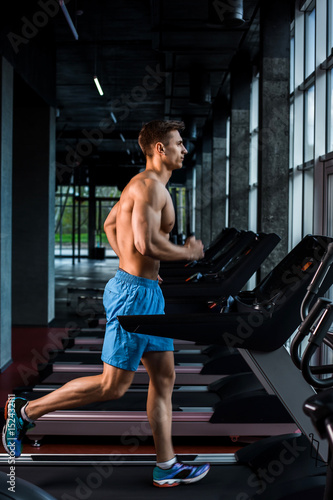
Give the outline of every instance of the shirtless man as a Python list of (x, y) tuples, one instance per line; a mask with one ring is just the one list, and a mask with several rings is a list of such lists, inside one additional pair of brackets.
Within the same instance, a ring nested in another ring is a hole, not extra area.
[[(115, 277), (106, 284), (104, 295), (104, 305), (106, 312), (107, 322), (102, 354), (104, 369), (101, 375), (80, 378), (69, 382), (57, 390), (41, 398), (31, 401), (16, 397), (7, 400), (5, 412), (6, 423), (3, 430), (3, 444), (9, 454), (15, 445), (15, 456), (21, 455), (22, 439), (35, 420), (47, 413), (57, 410), (73, 408), (94, 402), (121, 398), (130, 386), (141, 358), (150, 378), (147, 403), (147, 413), (155, 444), (157, 463), (153, 473), (153, 484), (157, 486), (170, 486), (197, 481), (203, 478), (209, 470), (208, 463), (197, 467), (187, 466), (177, 461), (173, 448), (171, 435), (172, 417), (172, 394), (175, 377), (173, 349), (173, 340), (126, 332), (119, 324), (116, 316), (132, 314), (164, 314), (164, 301), (158, 278), (160, 260), (176, 261), (186, 259), (190, 261), (203, 258), (203, 243), (193, 237), (188, 238), (184, 246), (173, 245), (169, 240), (169, 234), (174, 224), (175, 215), (171, 198), (166, 186), (174, 170), (181, 169), (186, 151), (179, 131), (184, 129), (183, 122), (156, 120), (143, 126), (139, 136), (139, 144), (146, 157), (146, 169), (134, 177), (124, 189), (119, 201), (110, 212), (105, 222), (104, 229), (111, 246), (119, 258), (119, 268)], [(11, 426), (15, 419), (15, 432)]]

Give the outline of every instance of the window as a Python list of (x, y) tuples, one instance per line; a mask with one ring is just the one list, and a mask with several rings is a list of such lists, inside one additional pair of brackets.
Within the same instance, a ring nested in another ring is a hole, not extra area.
[(313, 175), (314, 171), (313, 166), (303, 172), (303, 225), (302, 232), (304, 237), (307, 234), (313, 233), (313, 198), (314, 180)]
[(315, 20), (316, 22), (315, 13), (315, 8), (310, 12), (306, 12), (305, 15), (305, 71), (304, 78), (306, 79), (310, 74), (314, 72), (315, 68)]
[(331, 55), (333, 46), (333, 2), (332, 0), (328, 0), (327, 3), (327, 56)]
[(314, 85), (305, 92), (304, 99), (304, 162), (306, 162), (313, 159), (314, 155), (314, 128), (315, 108), (314, 101), (315, 93), (315, 89)]
[[(78, 246), (79, 250), (79, 255), (83, 248), (83, 255), (88, 255), (88, 205), (89, 187), (85, 186), (77, 186), (70, 185), (66, 186), (58, 186), (55, 196), (55, 256), (71, 256), (74, 244)], [(73, 233), (75, 232), (74, 243), (73, 242)]]
[(333, 68), (327, 72), (327, 141), (326, 152), (333, 152)]
[(293, 225), (293, 180), (294, 158), (294, 100), (292, 97), (290, 105), (290, 114), (289, 137), (289, 205), (288, 214), (289, 212), (288, 221), (288, 230), (289, 228), (288, 237), (288, 247), (290, 251), (292, 247)]
[[(304, 163), (314, 159), (314, 130), (315, 108), (314, 103), (315, 91), (315, 87), (314, 85), (305, 92), (304, 99), (304, 158), (303, 156)], [(309, 166), (304, 166), (303, 174), (302, 205), (302, 212), (303, 216), (302, 231), (303, 236), (313, 232), (313, 204), (314, 188), (313, 179), (314, 169), (313, 164)]]
[(225, 212), (226, 216), (225, 225), (227, 228), (229, 225), (229, 197), (230, 165), (230, 116), (227, 120), (226, 129), (226, 203)]
[(113, 186), (96, 186), (95, 189), (96, 216), (95, 227), (95, 247), (100, 247), (105, 246), (107, 250), (106, 255), (111, 255), (109, 246), (107, 238), (104, 231), (104, 223), (109, 213), (113, 207), (120, 197), (121, 193), (117, 187)]
[(250, 153), (249, 176), (249, 214), (248, 229), (257, 232), (257, 216), (258, 194), (258, 158), (259, 136), (259, 76), (258, 74), (252, 79), (250, 101)]
[(290, 93), (294, 93), (295, 81), (295, 38), (293, 33), (292, 33), (290, 41)]

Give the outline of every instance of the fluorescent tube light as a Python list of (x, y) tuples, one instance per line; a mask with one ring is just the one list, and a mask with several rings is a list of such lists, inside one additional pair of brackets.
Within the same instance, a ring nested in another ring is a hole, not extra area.
[(121, 132), (119, 135), (122, 141), (125, 142), (126, 141), (125, 138)]
[(110, 112), (111, 117), (115, 124), (116, 122), (117, 124), (117, 120), (116, 117), (113, 112)]
[(105, 95), (104, 94), (103, 90), (102, 89), (98, 79), (97, 76), (94, 76), (94, 81), (98, 91), (101, 96)]
[(73, 23), (69, 13), (65, 4), (64, 0), (59, 0), (59, 4), (61, 8), (69, 26), (72, 32), (75, 39), (78, 40), (79, 36), (75, 27)]

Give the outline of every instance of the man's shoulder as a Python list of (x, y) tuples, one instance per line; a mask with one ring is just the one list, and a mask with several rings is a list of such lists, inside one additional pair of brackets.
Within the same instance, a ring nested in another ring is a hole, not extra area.
[(132, 193), (142, 194), (147, 193), (153, 194), (155, 193), (159, 194), (167, 192), (165, 186), (159, 180), (149, 176), (150, 175), (141, 175), (145, 173), (141, 173), (132, 178), (128, 186)]

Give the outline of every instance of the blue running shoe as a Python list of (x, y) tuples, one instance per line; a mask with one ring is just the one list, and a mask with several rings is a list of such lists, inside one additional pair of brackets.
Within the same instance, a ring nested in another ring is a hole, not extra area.
[(27, 400), (19, 397), (14, 397), (9, 399), (6, 403), (4, 415), (6, 421), (2, 433), (2, 443), (7, 453), (11, 456), (16, 458), (20, 456), (22, 451), (22, 440), (27, 431), (35, 426), (35, 424), (23, 420), (21, 414), (21, 409), (27, 402)]
[(206, 464), (199, 466), (193, 466), (185, 465), (177, 461), (171, 468), (167, 469), (162, 469), (157, 466), (153, 469), (153, 484), (158, 487), (170, 487), (177, 486), (181, 484), (187, 484), (199, 481), (207, 474), (210, 468), (210, 464)]

